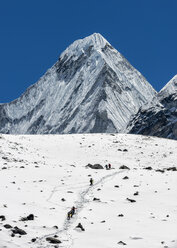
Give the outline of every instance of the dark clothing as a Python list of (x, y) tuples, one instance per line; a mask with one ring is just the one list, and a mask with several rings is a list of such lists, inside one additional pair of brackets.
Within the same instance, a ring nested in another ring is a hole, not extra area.
[(71, 212), (73, 216), (75, 213), (75, 207), (72, 207)]
[(91, 177), (90, 182), (90, 186), (94, 185), (93, 184), (93, 179)]
[(72, 216), (72, 212), (70, 210), (67, 215), (67, 219), (70, 220)]
[(67, 219), (70, 220), (73, 216), (75, 213), (75, 209), (77, 209), (73, 206), (70, 211), (69, 211), (67, 215)]

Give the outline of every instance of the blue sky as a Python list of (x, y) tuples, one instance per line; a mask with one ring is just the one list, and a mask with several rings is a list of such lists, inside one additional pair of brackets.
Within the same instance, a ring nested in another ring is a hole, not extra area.
[(156, 90), (160, 90), (177, 72), (177, 4), (177, 0), (88, 0), (90, 1), (76, 0), (5, 0), (0, 2), (0, 81), (0, 102), (8, 102), (13, 100), (20, 96), (30, 85), (35, 83), (57, 60), (61, 52), (70, 44), (77, 39), (83, 38), (95, 32), (100, 33), (120, 52), (124, 55), (131, 64), (143, 74)]

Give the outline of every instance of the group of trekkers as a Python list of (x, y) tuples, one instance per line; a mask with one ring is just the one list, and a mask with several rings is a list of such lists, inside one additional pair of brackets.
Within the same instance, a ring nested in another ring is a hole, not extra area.
[(105, 165), (106, 170), (110, 170), (111, 168), (111, 164), (110, 163)]
[[(69, 212), (67, 214), (67, 219), (70, 220), (73, 216), (75, 214), (76, 208), (73, 206)], [(111, 168), (111, 164), (110, 163), (105, 165), (106, 170), (110, 170)], [(90, 178), (90, 186), (92, 186), (94, 181), (93, 182), (93, 178)]]
[[(70, 220), (73, 216), (75, 214), (76, 208), (73, 206), (69, 212), (67, 214), (67, 219)], [(94, 185), (93, 184), (93, 178), (90, 178), (90, 186)]]

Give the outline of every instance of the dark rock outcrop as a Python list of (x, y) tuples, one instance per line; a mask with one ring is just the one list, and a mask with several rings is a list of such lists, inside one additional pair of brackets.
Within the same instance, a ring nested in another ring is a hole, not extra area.
[(126, 198), (128, 201), (132, 203), (136, 202), (136, 200), (128, 198)]
[(31, 214), (26, 217), (22, 217), (21, 220), (22, 221), (29, 221), (34, 220), (34, 216), (35, 215)]
[(76, 228), (82, 230), (80, 231), (85, 231), (85, 230), (80, 222), (79, 224), (78, 222), (78, 226), (77, 224)]
[(17, 226), (12, 229), (13, 234), (26, 235), (27, 234), (24, 230), (19, 228)]
[(11, 229), (13, 227), (11, 226), (12, 225), (6, 224), (3, 226), (7, 229)]
[(50, 243), (54, 244), (58, 244), (62, 243), (59, 239), (52, 237), (47, 237), (46, 240), (47, 241)]
[(1, 221), (5, 221), (6, 219), (4, 215), (0, 215), (0, 217)]
[(85, 166), (88, 167), (92, 169), (104, 169), (102, 165), (98, 164), (93, 164), (95, 165), (89, 164)]
[(118, 168), (120, 169), (125, 169), (129, 170), (131, 169), (127, 166), (123, 165)]

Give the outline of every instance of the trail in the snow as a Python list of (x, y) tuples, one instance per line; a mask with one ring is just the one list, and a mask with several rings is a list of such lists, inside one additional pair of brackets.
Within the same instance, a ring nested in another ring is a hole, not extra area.
[[(99, 180), (92, 186), (87, 187), (86, 189), (79, 194), (79, 198), (75, 205), (77, 212), (71, 220), (68, 220), (66, 217), (63, 224), (63, 228), (54, 232), (43, 236), (37, 239), (39, 240), (35, 241), (41, 244), (37, 247), (39, 248), (43, 247), (42, 241), (48, 237), (56, 235), (62, 234), (66, 235), (67, 239), (64, 240), (67, 242), (66, 246), (63, 246), (62, 244), (62, 247), (69, 248), (72, 246), (73, 242), (73, 240), (71, 236), (68, 232), (68, 231), (70, 227), (77, 219), (77, 217), (87, 203), (89, 203), (89, 200), (86, 200), (86, 196), (101, 183), (106, 183), (106, 181), (111, 179), (111, 178), (116, 176), (121, 173), (126, 172), (124, 171), (120, 171), (107, 175), (103, 177)], [(62, 186), (55, 186), (47, 200), (47, 201), (51, 201), (50, 200), (54, 194), (58, 191), (57, 188)], [(45, 245), (46, 248), (51, 246), (49, 245)], [(61, 247), (61, 245), (59, 246)]]

